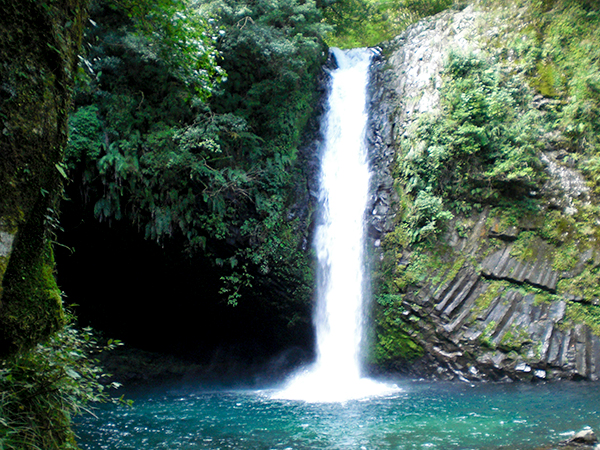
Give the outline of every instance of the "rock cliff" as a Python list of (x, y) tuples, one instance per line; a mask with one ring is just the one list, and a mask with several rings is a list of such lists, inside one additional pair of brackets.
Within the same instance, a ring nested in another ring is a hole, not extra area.
[(440, 88), (445, 81), (444, 67), (451, 53), (475, 55), (501, 67), (532, 94), (529, 108), (543, 116), (554, 99), (542, 96), (527, 77), (508, 41), (526, 41), (527, 36), (518, 34), (531, 24), (527, 11), (511, 5), (491, 10), (475, 6), (445, 12), (416, 24), (382, 48), (382, 56), (374, 63), (371, 87), (371, 161), (375, 172), (369, 222), (376, 283), (374, 350), (371, 358), (376, 370), (389, 370), (447, 379), (600, 379), (600, 340), (595, 322), (598, 304), (595, 288), (597, 269), (600, 263), (600, 247), (596, 239), (598, 226), (595, 198), (573, 157), (567, 139), (559, 129), (545, 129), (537, 156), (543, 171), (542, 182), (523, 196), (534, 207), (507, 212), (504, 202), (471, 203), (467, 210), (452, 209), (452, 217), (434, 238), (425, 243), (396, 238), (416, 194), (408, 194), (407, 179), (396, 169), (404, 157), (423, 143), (414, 126), (422, 116), (441, 114)]

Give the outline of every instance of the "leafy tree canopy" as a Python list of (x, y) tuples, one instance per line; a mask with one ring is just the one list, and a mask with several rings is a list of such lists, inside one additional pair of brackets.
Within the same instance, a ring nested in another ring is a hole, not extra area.
[(200, 97), (205, 100), (211, 93), (215, 82), (219, 82), (225, 74), (217, 64), (218, 52), (214, 46), (219, 32), (214, 25), (214, 21), (209, 21), (201, 15), (196, 8), (191, 8), (186, 0), (115, 0), (106, 4), (115, 11), (125, 12), (132, 22), (130, 45), (134, 46), (149, 60), (160, 61), (168, 66), (171, 72), (188, 85), (193, 86)]
[(318, 3), (322, 7), (325, 20), (335, 28), (327, 37), (328, 44), (342, 48), (348, 48), (368, 46), (374, 46), (399, 34), (408, 26), (422, 18), (438, 13), (453, 5), (454, 0), (323, 0)]
[[(107, 221), (126, 220), (137, 225), (147, 238), (162, 242), (173, 237), (182, 242), (190, 254), (209, 256), (222, 272), (223, 292), (233, 304), (258, 275), (272, 279), (295, 295), (309, 273), (307, 255), (300, 251), (304, 223), (288, 214), (300, 136), (315, 103), (317, 78), (327, 53), (322, 38), (327, 29), (314, 2), (288, 0), (255, 2), (252, 8), (240, 2), (214, 2), (197, 8), (180, 0), (167, 0), (150, 9), (150, 2), (98, 1), (92, 9), (92, 24), (86, 36), (85, 74), (78, 89), (78, 107), (70, 121), (71, 131), (67, 159), (72, 177), (83, 187), (84, 197), (93, 207), (96, 218)], [(309, 287), (299, 298), (306, 300)]]

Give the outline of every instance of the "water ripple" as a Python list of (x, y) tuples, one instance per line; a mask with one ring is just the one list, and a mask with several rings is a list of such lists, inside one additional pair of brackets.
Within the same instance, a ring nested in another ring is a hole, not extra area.
[(156, 449), (207, 450), (218, 449), (257, 450), (382, 449), (497, 450), (503, 448), (531, 449), (560, 440), (585, 426), (600, 430), (600, 413), (596, 410), (600, 401), (600, 390), (596, 384), (576, 383), (543, 384), (535, 386), (511, 385), (480, 385), (473, 387), (464, 384), (404, 383), (401, 392), (392, 396), (340, 403), (309, 403), (301, 401), (272, 399), (269, 391), (248, 391), (196, 392), (185, 396), (156, 393), (137, 396), (133, 409), (105, 405), (97, 411), (98, 419), (91, 416), (80, 418), (77, 427), (81, 447), (86, 450), (152, 450)]

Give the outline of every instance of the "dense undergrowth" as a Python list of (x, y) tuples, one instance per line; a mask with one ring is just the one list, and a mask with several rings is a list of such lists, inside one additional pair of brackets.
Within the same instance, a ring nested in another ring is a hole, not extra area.
[[(320, 23), (320, 14), (314, 5), (292, 2), (260, 3), (253, 9), (226, 2), (204, 5), (203, 17), (214, 17), (217, 24), (186, 23), (183, 28), (196, 27), (198, 33), (210, 36), (204, 48), (212, 48), (211, 55), (219, 55), (207, 65), (214, 75), (209, 87), (182, 78), (179, 68), (149, 51), (150, 39), (123, 9), (99, 1), (91, 12), (95, 24), (87, 33), (87, 77), (79, 86), (78, 107), (71, 120), (71, 135), (67, 158), (73, 178), (79, 183), (98, 220), (126, 220), (136, 225), (147, 238), (163, 243), (173, 236), (182, 237), (189, 255), (204, 254), (221, 270), (222, 292), (231, 304), (237, 303), (243, 290), (251, 287), (254, 277), (270, 274), (286, 280), (291, 287), (296, 277), (305, 282), (307, 267), (306, 257), (299, 251), (305, 225), (300, 218), (288, 216), (298, 172), (294, 169), (301, 132), (316, 103), (316, 80), (326, 54), (322, 39), (326, 26)], [(199, 87), (204, 95), (196, 95)]]
[(442, 115), (427, 114), (420, 117), (416, 124), (412, 139), (403, 141), (403, 156), (398, 165), (396, 178), (402, 179), (405, 192), (414, 196), (414, 202), (404, 214), (410, 242), (418, 242), (443, 230), (445, 221), (452, 218), (452, 212), (468, 213), (470, 209), (496, 203), (526, 201), (529, 192), (538, 186), (543, 178), (540, 162), (535, 153), (541, 149), (541, 113), (529, 107), (532, 96), (523, 83), (483, 59), (470, 55), (451, 54), (444, 70), (445, 81), (441, 91)]
[(108, 390), (119, 386), (115, 383), (106, 384), (103, 380), (107, 375), (102, 372), (98, 359), (99, 353), (110, 350), (120, 343), (109, 341), (107, 345), (100, 345), (90, 329), (79, 330), (70, 321), (62, 330), (54, 334), (46, 341), (29, 350), (18, 354), (0, 362), (0, 448), (8, 450), (41, 449), (77, 449), (76, 436), (71, 427), (72, 417), (85, 412), (89, 413), (94, 403), (110, 401), (128, 403), (124, 400), (110, 397)]

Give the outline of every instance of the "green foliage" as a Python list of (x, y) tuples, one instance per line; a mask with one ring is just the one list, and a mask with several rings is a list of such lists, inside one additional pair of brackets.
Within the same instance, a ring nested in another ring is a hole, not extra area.
[(555, 2), (553, 10), (538, 14), (536, 26), (540, 31), (540, 52), (538, 64), (542, 64), (541, 72), (559, 98), (566, 100), (558, 115), (558, 124), (569, 139), (573, 149), (597, 154), (600, 150), (598, 137), (600, 133), (600, 50), (597, 44), (600, 40), (600, 13), (590, 3), (573, 0), (563, 0)]
[(397, 263), (397, 267), (394, 271), (393, 286), (400, 292), (404, 291), (411, 285), (418, 285), (425, 281), (429, 274), (428, 269), (433, 263), (432, 256), (418, 249), (411, 254), (408, 262), (403, 265)]
[(416, 124), (413, 139), (403, 141), (403, 155), (399, 161), (398, 174), (405, 181), (408, 193), (416, 196), (414, 204), (406, 213), (405, 220), (410, 226), (413, 243), (440, 231), (444, 223), (452, 218), (449, 208), (466, 202), (476, 205), (497, 203), (506, 198), (512, 201), (525, 201), (525, 195), (542, 180), (542, 171), (536, 152), (540, 147), (539, 138), (541, 131), (539, 113), (529, 108), (530, 94), (518, 79), (474, 55), (461, 55), (452, 53), (446, 65), (441, 93), (442, 111), (438, 114), (422, 115)]
[(476, 320), (478, 315), (482, 312), (487, 310), (493, 301), (500, 295), (502, 295), (502, 292), (510, 286), (509, 282), (504, 281), (496, 280), (486, 282), (487, 287), (484, 292), (477, 297), (475, 304), (472, 310), (471, 316), (472, 320)]
[(133, 31), (127, 38), (128, 44), (136, 47), (146, 60), (159, 61), (169, 67), (171, 73), (187, 85), (193, 87), (200, 98), (205, 100), (211, 95), (215, 82), (220, 82), (225, 74), (218, 64), (219, 53), (215, 47), (215, 43), (219, 31), (207, 20), (186, 0), (113, 0), (107, 4), (118, 11), (125, 11), (133, 23)]
[(219, 48), (223, 54), (223, 66), (228, 74), (227, 82), (223, 84), (223, 91), (211, 104), (216, 113), (232, 113), (243, 118), (256, 135), (263, 139), (262, 145), (253, 147), (257, 157), (277, 163), (276, 156), (283, 158), (281, 162), (286, 164), (285, 158), (295, 159), (295, 150), (302, 130), (311, 112), (315, 99), (316, 77), (326, 56), (326, 49), (323, 43), (323, 36), (330, 28), (321, 21), (321, 13), (313, 1), (284, 0), (255, 2), (251, 5), (239, 3), (235, 0), (210, 2), (206, 7), (225, 28), (225, 33), (219, 43)]
[(436, 196), (431, 193), (431, 189), (426, 189), (418, 192), (414, 203), (408, 213), (408, 222), (411, 232), (411, 241), (416, 242), (434, 236), (443, 230), (446, 223), (455, 217), (448, 211), (444, 210), (442, 198)]
[[(220, 294), (226, 296), (228, 303), (233, 306), (237, 306), (238, 301), (242, 298), (241, 289), (252, 287), (252, 282), (253, 276), (248, 273), (248, 267), (246, 263), (241, 269), (237, 270), (231, 274), (221, 277), (223, 284), (220, 290)], [(232, 262), (238, 260), (235, 258), (231, 258)], [(232, 264), (233, 268), (238, 264)]]
[(454, 0), (394, 0), (390, 1), (374, 0), (325, 0), (320, 2), (326, 22), (334, 26), (334, 31), (327, 38), (328, 43), (332, 46), (343, 48), (351, 48), (377, 45), (398, 35), (410, 25), (425, 17), (433, 15), (452, 6)]
[[(311, 271), (307, 252), (300, 251), (306, 224), (290, 218), (289, 208), (300, 173), (295, 167), (300, 137), (315, 104), (317, 78), (326, 54), (322, 36), (328, 29), (314, 3), (291, 0), (257, 2), (250, 6), (234, 0), (206, 3), (185, 9), (182, 1), (160, 0), (155, 10), (151, 1), (98, 1), (92, 10), (93, 27), (88, 30), (86, 64), (89, 82), (78, 85), (79, 109), (72, 115), (70, 146), (68, 150), (71, 175), (82, 183), (85, 199), (92, 204), (95, 217), (103, 221), (125, 220), (137, 226), (148, 240), (180, 242), (190, 254), (209, 257), (221, 273), (222, 294), (232, 305), (263, 282), (258, 276), (291, 283), (286, 295), (301, 295), (306, 302), (310, 294), (299, 287)], [(191, 26), (200, 34), (218, 30), (218, 37), (209, 41), (193, 38), (178, 45), (178, 36)], [(188, 74), (200, 63), (213, 83), (207, 88)], [(213, 59), (190, 59), (191, 44), (202, 47)], [(220, 67), (215, 67), (217, 53)]]
[[(558, 291), (570, 294), (581, 298), (588, 302), (596, 301), (596, 299), (600, 298), (600, 269), (597, 267), (585, 267), (584, 271), (575, 277), (566, 279), (560, 280), (557, 289)], [(598, 310), (598, 308), (590, 306), (589, 310), (593, 312)]]
[[(591, 304), (586, 304), (571, 302), (569, 302), (567, 306), (566, 317), (569, 321), (575, 324), (585, 324), (589, 326), (592, 331), (596, 336), (600, 335), (600, 306)], [(598, 277), (596, 276), (596, 282)]]
[[(430, 283), (434, 285), (440, 285), (454, 277), (465, 263), (465, 259), (452, 254), (447, 245), (443, 244), (438, 245), (433, 249), (422, 243), (410, 246), (410, 250), (403, 248), (399, 242), (403, 242), (409, 245), (408, 236), (398, 233), (398, 230), (406, 230), (405, 226), (400, 226), (393, 232), (387, 235), (382, 245), (384, 256), (379, 270), (373, 278), (377, 280), (379, 292), (394, 294), (398, 292), (404, 293), (412, 287)], [(400, 234), (401, 240), (397, 239)]]
[(88, 159), (93, 162), (99, 158), (102, 148), (102, 124), (98, 116), (98, 108), (94, 105), (90, 105), (79, 109), (72, 115), (69, 121), (69, 143), (66, 151), (65, 158), (67, 164), (72, 167)]
[(553, 268), (555, 271), (564, 272), (572, 270), (577, 264), (582, 253), (582, 249), (583, 245), (580, 246), (578, 242), (569, 241), (569, 242), (562, 245), (556, 249), (553, 255)]
[(439, 285), (438, 289), (442, 288), (448, 283), (452, 281), (458, 274), (460, 270), (465, 265), (466, 259), (464, 256), (458, 256), (451, 264), (441, 265), (439, 273), (442, 273), (446, 268), (443, 278), (432, 277), (431, 282)]
[[(511, 58), (516, 58), (533, 87), (541, 94), (554, 100), (545, 109), (552, 128), (562, 133), (565, 138), (561, 140), (560, 146), (570, 151), (586, 155), (581, 166), (597, 188), (599, 181), (596, 158), (600, 150), (600, 142), (598, 138), (600, 129), (600, 52), (598, 44), (600, 40), (600, 15), (596, 7), (589, 2), (578, 0), (557, 0), (552, 2), (542, 1), (528, 3), (531, 16), (530, 26), (511, 37), (503, 36), (501, 46), (510, 48)], [(511, 45), (505, 46), (507, 38)]]
[(498, 347), (503, 351), (507, 353), (512, 351), (516, 352), (520, 352), (525, 344), (531, 344), (531, 337), (528, 332), (527, 329), (513, 323), (509, 328), (504, 334), (498, 343)]
[(517, 239), (511, 248), (510, 255), (514, 258), (521, 261), (535, 261), (537, 256), (538, 256), (536, 252), (540, 243), (538, 238), (535, 232), (527, 231), (520, 233)]
[(89, 411), (92, 403), (110, 401), (123, 403), (123, 399), (111, 399), (105, 387), (117, 387), (116, 382), (106, 386), (102, 383), (102, 379), (107, 376), (98, 365), (97, 357), (99, 353), (111, 349), (120, 343), (111, 341), (105, 346), (99, 344), (90, 329), (78, 330), (70, 323), (61, 331), (52, 335), (48, 341), (40, 344), (28, 351), (20, 353), (0, 363), (0, 448), (8, 450), (28, 450), (77, 449), (74, 432), (70, 429), (73, 416)]
[(412, 321), (419, 321), (418, 317), (411, 315), (402, 304), (402, 299), (400, 295), (384, 294), (377, 297), (374, 312), (376, 323), (375, 328), (376, 338), (370, 359), (380, 367), (397, 367), (403, 363), (412, 361), (422, 356), (424, 351), (417, 341)]
[(496, 322), (491, 320), (484, 329), (478, 339), (480, 344), (484, 347), (490, 348), (494, 350), (495, 346), (492, 340), (492, 334), (496, 327)]

